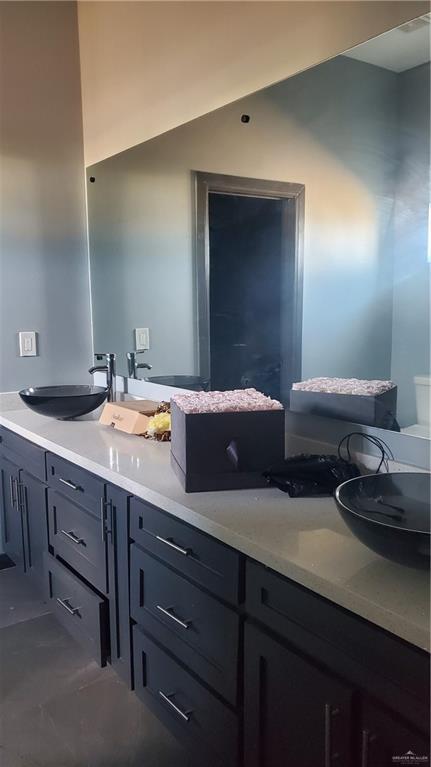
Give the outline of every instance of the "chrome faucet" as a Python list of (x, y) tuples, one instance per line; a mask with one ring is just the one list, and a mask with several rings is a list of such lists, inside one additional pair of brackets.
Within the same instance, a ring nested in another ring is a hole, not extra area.
[(131, 378), (136, 379), (138, 378), (137, 371), (139, 369), (146, 369), (151, 370), (152, 366), (148, 363), (144, 362), (142, 363), (138, 363), (136, 358), (138, 354), (144, 353), (145, 350), (135, 350), (137, 351), (128, 352), (127, 355), (128, 377)]
[(94, 354), (96, 360), (100, 361), (104, 359), (106, 360), (106, 365), (97, 365), (90, 367), (88, 373), (93, 374), (96, 372), (106, 372), (108, 393), (108, 401), (112, 402), (116, 400), (116, 355), (113, 353), (107, 353), (105, 354)]

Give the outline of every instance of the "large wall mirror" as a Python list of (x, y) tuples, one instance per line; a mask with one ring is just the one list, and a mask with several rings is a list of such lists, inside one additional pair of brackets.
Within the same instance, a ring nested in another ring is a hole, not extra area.
[(338, 377), (392, 381), (398, 389), (394, 418), (381, 426), (425, 437), (430, 435), (430, 279), (429, 220), (430, 68), (429, 17), (422, 17), (322, 64), (88, 168), (88, 198), (94, 350), (117, 352), (119, 373), (128, 374), (127, 352), (150, 347), (136, 358), (139, 365), (132, 374), (187, 386), (220, 389), (253, 386), (288, 403), (292, 383), (315, 377)]

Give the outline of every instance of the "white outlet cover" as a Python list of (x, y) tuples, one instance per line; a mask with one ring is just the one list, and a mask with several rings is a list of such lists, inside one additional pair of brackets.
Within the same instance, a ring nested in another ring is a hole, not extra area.
[(37, 356), (37, 342), (36, 338), (37, 334), (36, 331), (21, 331), (18, 333), (19, 339), (19, 352), (21, 357)]
[(135, 334), (135, 350), (137, 351), (144, 350), (148, 350), (150, 347), (149, 328), (135, 328), (134, 332)]

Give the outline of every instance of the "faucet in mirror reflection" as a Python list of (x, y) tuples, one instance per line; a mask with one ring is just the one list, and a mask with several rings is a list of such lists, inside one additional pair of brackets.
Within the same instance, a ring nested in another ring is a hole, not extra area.
[(143, 354), (145, 350), (136, 350), (127, 353), (127, 373), (129, 378), (138, 379), (138, 369), (145, 369), (150, 370), (152, 369), (152, 365), (146, 362), (137, 362), (137, 354)]

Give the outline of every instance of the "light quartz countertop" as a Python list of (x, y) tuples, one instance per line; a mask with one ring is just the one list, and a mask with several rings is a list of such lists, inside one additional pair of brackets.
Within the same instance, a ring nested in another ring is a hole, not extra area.
[(17, 395), (0, 395), (0, 424), (44, 448), (70, 461), (179, 518), (309, 589), (418, 647), (430, 650), (429, 611), (429, 573), (398, 566), (373, 553), (354, 537), (340, 517), (333, 499), (292, 499), (276, 489), (229, 491), (185, 494), (170, 465), (170, 443), (158, 443), (118, 432), (97, 422), (97, 414), (72, 421), (59, 421), (38, 415), (23, 406)]

